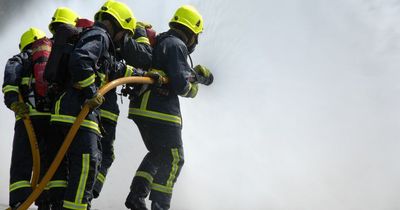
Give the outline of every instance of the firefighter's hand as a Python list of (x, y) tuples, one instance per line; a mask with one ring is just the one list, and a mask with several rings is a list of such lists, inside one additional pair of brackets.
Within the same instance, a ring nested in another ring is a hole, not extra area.
[(213, 75), (209, 69), (204, 66), (200, 65), (198, 65), (194, 67), (194, 70), (199, 77), (196, 77), (197, 81), (198, 82), (205, 85), (209, 85), (212, 84), (213, 80)]
[(200, 75), (207, 78), (211, 76), (212, 74), (210, 70), (204, 66), (202, 65), (196, 65), (194, 68), (195, 72)]
[(125, 74), (127, 76), (142, 76), (144, 75), (144, 71), (140, 69), (137, 69), (132, 66), (128, 65), (126, 65)]
[(151, 69), (153, 70), (148, 71), (144, 76), (152, 78), (154, 81), (154, 85), (159, 87), (163, 84), (166, 79), (166, 76), (164, 72), (157, 70)]
[(87, 100), (86, 103), (89, 107), (90, 109), (94, 109), (100, 106), (105, 100), (104, 96), (101, 95), (97, 93), (96, 94), (93, 98)]
[(143, 29), (148, 29), (152, 28), (152, 25), (150, 23), (144, 22), (137, 22), (136, 25), (136, 27), (145, 28)]
[(190, 83), (190, 86), (188, 92), (181, 96), (191, 98), (193, 98), (197, 95), (198, 91), (198, 87), (199, 88), (197, 83)]
[(13, 102), (10, 107), (12, 111), (13, 110), (16, 114), (16, 115), (22, 118), (25, 118), (26, 115), (29, 114), (29, 106), (23, 102)]

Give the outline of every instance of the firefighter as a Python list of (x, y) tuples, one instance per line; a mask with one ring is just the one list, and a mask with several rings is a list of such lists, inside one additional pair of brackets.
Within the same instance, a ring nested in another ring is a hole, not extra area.
[[(46, 79), (46, 73), (48, 73), (48, 68), (52, 66), (50, 62), (55, 60), (51, 57), (58, 51), (57, 41), (60, 37), (59, 29), (65, 27), (71, 27), (75, 26), (77, 21), (79, 17), (76, 12), (66, 7), (58, 7), (55, 11), (48, 26), (49, 31), (53, 34), (52, 40), (53, 42), (52, 51), (49, 56), (48, 62), (47, 62), (44, 75), (44, 79)], [(67, 168), (62, 164), (57, 170), (56, 175), (50, 180), (45, 189), (45, 190), (41, 195), (45, 194), (48, 198), (52, 209), (60, 209), (62, 205), (62, 200), (64, 193), (65, 189), (67, 186), (67, 180), (65, 174), (67, 174)], [(46, 171), (53, 160), (58, 150), (58, 142), (54, 140), (52, 132), (50, 128), (48, 141), (46, 141), (46, 145), (48, 149), (46, 152), (47, 161), (46, 164)], [(49, 87), (49, 89), (47, 92), (51, 102), (52, 106), (54, 106), (55, 98), (52, 87)]]
[[(45, 150), (45, 140), (48, 136), (46, 131), (49, 126), (50, 112), (41, 112), (35, 109), (35, 97), (36, 99), (35, 82), (33, 72), (32, 51), (31, 47), (34, 42), (45, 37), (45, 33), (37, 28), (29, 28), (21, 37), (19, 46), (21, 52), (9, 59), (5, 67), (4, 80), (2, 91), (4, 95), (4, 101), (7, 107), (15, 112), (16, 120), (14, 130), (14, 136), (10, 171), (9, 204), (12, 209), (16, 209), (29, 196), (32, 191), (32, 187), (30, 182), (31, 178), (33, 160), (27, 131), (22, 119), (27, 115), (31, 118), (33, 127), (36, 134), (40, 152)], [(49, 209), (48, 203), (42, 202), (37, 203), (40, 210)], [(41, 166), (44, 165), (43, 155), (41, 153)], [(23, 101), (19, 101), (18, 94), (23, 97)]]
[(192, 80), (195, 72), (208, 80), (207, 84), (210, 84), (213, 78), (211, 72), (203, 66), (198, 65), (193, 70), (187, 61), (189, 54), (192, 53), (197, 43), (199, 34), (203, 31), (203, 18), (194, 7), (185, 5), (181, 7), (176, 11), (169, 24), (170, 30), (157, 36), (155, 45), (153, 49), (152, 68), (149, 72), (152, 76), (167, 77), (169, 82), (166, 84), (159, 83), (150, 87), (138, 98), (134, 98), (130, 103), (129, 116), (135, 122), (138, 127), (148, 152), (141, 163), (134, 177), (130, 188), (130, 192), (125, 203), (126, 207), (130, 209), (141, 210), (147, 209), (144, 201), (150, 192), (151, 209), (156, 210), (160, 210), (169, 209), (174, 185), (178, 177), (184, 162), (183, 150), (181, 134), (182, 122), (178, 96), (194, 98), (198, 91), (198, 83)]
[[(105, 95), (105, 102), (100, 107), (101, 125), (104, 129), (103, 137), (101, 139), (102, 157), (96, 181), (93, 190), (94, 199), (98, 197), (104, 184), (108, 171), (114, 160), (114, 145), (117, 123), (120, 111), (117, 102), (117, 94), (115, 88)], [(128, 34), (124, 37), (118, 45), (117, 59), (120, 60), (124, 59), (126, 63), (136, 68), (145, 69), (147, 70), (151, 64), (151, 57), (152, 49), (148, 38), (147, 37), (145, 28), (152, 26), (141, 22), (137, 22), (135, 32), (133, 37), (128, 36)], [(127, 74), (117, 74), (117, 77), (128, 76), (143, 75), (135, 69), (129, 68), (125, 73)], [(115, 78), (108, 78), (108, 80), (117, 79)]]
[[(128, 6), (118, 1), (108, 0), (95, 15), (95, 22), (94, 26), (84, 32), (80, 37), (71, 53), (69, 58), (68, 67), (70, 78), (66, 83), (66, 91), (59, 97), (54, 106), (51, 117), (52, 129), (52, 139), (58, 142), (58, 148), (64, 139), (69, 129), (74, 122), (81, 109), (85, 104), (89, 106), (91, 110), (78, 131), (66, 155), (67, 159), (68, 183), (64, 195), (62, 209), (90, 209), (90, 201), (92, 197), (93, 186), (97, 175), (97, 170), (101, 157), (101, 153), (99, 149), (101, 132), (99, 125), (99, 112), (97, 108), (104, 102), (104, 97), (97, 93), (98, 89), (108, 76), (110, 71), (116, 71), (117, 67), (115, 60), (115, 45), (127, 34), (133, 34), (136, 24), (136, 20), (132, 12)], [(66, 175), (60, 172), (59, 176)]]

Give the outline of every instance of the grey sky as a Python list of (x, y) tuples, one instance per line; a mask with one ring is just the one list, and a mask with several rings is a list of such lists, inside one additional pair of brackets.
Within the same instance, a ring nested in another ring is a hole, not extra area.
[[(181, 99), (184, 121), (185, 165), (176, 186), (172, 203), (173, 209), (182, 210), (226, 209), (243, 210), (351, 210), (391, 210), (400, 209), (400, 180), (400, 143), (399, 80), (400, 34), (400, 5), (398, 0), (323, 0), (239, 1), (219, 0), (177, 1), (127, 1), (139, 19), (151, 22), (159, 33), (166, 30), (169, 19), (176, 8), (183, 3), (193, 3), (202, 13), (205, 20), (205, 29), (197, 49), (193, 56), (194, 62), (206, 65), (215, 73), (215, 84), (210, 87), (201, 87), (196, 99)], [(116, 160), (111, 170), (100, 199), (94, 201), (94, 206), (101, 209), (123, 209), (123, 203), (128, 192), (131, 179), (145, 151), (136, 127), (126, 116), (128, 103), (125, 98), (117, 131), (116, 150)], [(7, 59), (16, 53), (20, 34), (29, 26), (35, 26), (45, 29), (56, 6), (69, 6), (84, 17), (92, 17), (102, 2), (93, 0), (81, 1), (77, 0), (65, 1), (47, 1), (47, 7), (32, 6), (29, 10), (15, 12), (0, 39), (0, 66), (4, 66)], [(8, 172), (13, 130), (13, 115), (3, 104), (0, 108), (0, 132), (2, 139), (0, 143), (0, 203), (8, 203)]]

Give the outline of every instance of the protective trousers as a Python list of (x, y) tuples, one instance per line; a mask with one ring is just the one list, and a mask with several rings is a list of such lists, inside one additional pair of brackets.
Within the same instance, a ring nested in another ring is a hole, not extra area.
[[(83, 210), (90, 209), (90, 202), (95, 179), (97, 175), (97, 170), (101, 157), (98, 145), (100, 139), (98, 135), (88, 130), (83, 129), (79, 129), (72, 143), (65, 156), (64, 160), (56, 172), (52, 180), (54, 187), (50, 187), (50, 193), (53, 197), (53, 201), (56, 203), (62, 200), (63, 208), (61, 209), (78, 209)], [(53, 160), (66, 136), (71, 126), (56, 124), (52, 124), (52, 135), (51, 139), (52, 143), (50, 149), (52, 158)], [(64, 181), (66, 184), (64, 189), (62, 186)], [(57, 183), (59, 187), (55, 187)]]
[[(10, 206), (14, 206), (18, 203), (22, 203), (29, 196), (32, 191), (31, 185), (32, 165), (33, 164), (32, 155), (29, 138), (24, 124), (23, 120), (19, 120), (15, 123), (14, 132), (14, 136), (10, 170), (9, 203)], [(47, 130), (49, 126), (49, 117), (45, 116), (41, 116), (39, 117), (31, 118), (33, 127), (35, 131), (36, 136), (40, 152), (41, 160), (40, 158), (41, 166), (41, 174), (44, 172), (45, 158), (44, 152), (46, 149), (45, 144), (45, 140), (48, 134)], [(39, 200), (45, 199), (42, 195)]]
[(141, 120), (135, 120), (140, 132), (145, 145), (148, 150), (148, 152), (141, 163), (134, 177), (131, 185), (129, 194), (126, 201), (126, 207), (134, 209), (138, 200), (143, 200), (151, 191), (150, 200), (152, 200), (152, 209), (169, 209), (174, 185), (179, 175), (184, 162), (183, 149), (181, 135), (181, 128), (169, 125)]
[(101, 191), (105, 181), (108, 170), (111, 166), (114, 160), (114, 145), (116, 130), (116, 123), (109, 122), (108, 120), (103, 120), (102, 123), (101, 123), (104, 129), (104, 133), (102, 138), (101, 139), (102, 158), (100, 163), (99, 172), (97, 176), (93, 190), (93, 194), (94, 198), (98, 197)]

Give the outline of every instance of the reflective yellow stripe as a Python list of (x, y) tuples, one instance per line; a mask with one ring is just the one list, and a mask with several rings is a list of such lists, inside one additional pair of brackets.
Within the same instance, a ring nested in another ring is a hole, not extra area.
[(67, 182), (66, 180), (53, 180), (55, 181), (51, 181), (47, 184), (45, 189), (48, 189), (46, 190), (53, 188), (66, 188), (68, 183)]
[(31, 183), (29, 181), (23, 180), (25, 181), (19, 181), (14, 183), (9, 186), (9, 191), (11, 192), (18, 189), (23, 188), (31, 188)]
[(151, 187), (152, 190), (154, 190), (169, 194), (172, 194), (173, 189), (170, 187), (164, 186), (159, 184), (153, 183)]
[(30, 110), (29, 116), (49, 116), (52, 114), (44, 112), (40, 112), (35, 109), (31, 109), (33, 110)]
[[(147, 90), (143, 95), (141, 103), (140, 108), (130, 108), (129, 110), (129, 114), (142, 116), (170, 122), (180, 124), (182, 124), (182, 120), (180, 116), (177, 116), (154, 111), (147, 110), (147, 107), (151, 91), (152, 90)], [(160, 73), (160, 74), (166, 74), (161, 70), (153, 69), (150, 71), (156, 71)]]
[(132, 66), (128, 65), (126, 65), (126, 69), (125, 72), (124, 77), (128, 77), (133, 75), (134, 69)]
[(129, 110), (129, 114), (138, 115), (140, 116), (152, 118), (165, 121), (181, 124), (181, 118), (177, 116), (166, 114), (163, 113), (146, 110), (143, 110), (135, 108), (130, 108)]
[(59, 115), (60, 108), (61, 100), (65, 93), (56, 101), (55, 106), (55, 115)]
[(173, 181), (175, 180), (177, 172), (179, 167), (178, 164), (180, 159), (179, 155), (178, 150), (177, 148), (173, 148), (175, 149), (171, 149), (172, 156), (173, 158), (171, 171), (168, 179), (167, 182), (166, 186), (169, 187), (173, 187)]
[(146, 110), (147, 108), (147, 106), (150, 94), (151, 91), (149, 90), (145, 92), (142, 98), (142, 100), (140, 108), (142, 110)]
[(135, 176), (145, 178), (148, 182), (152, 183), (153, 182), (153, 178), (151, 174), (147, 172), (143, 171), (137, 171), (135, 175)]
[[(32, 105), (28, 104), (29, 108), (29, 116), (49, 116), (52, 115), (48, 112), (40, 112), (33, 108)], [(17, 114), (16, 116), (16, 120), (20, 120), (21, 118), (21, 116), (20, 118)]]
[(105, 74), (98, 72), (97, 71), (97, 75), (101, 78), (100, 79), (101, 82), (100, 87), (103, 87), (106, 83), (107, 85), (108, 80), (107, 82), (106, 75)]
[[(29, 116), (33, 117), (38, 116), (44, 116), (48, 117), (52, 114), (50, 113), (44, 112), (40, 112), (35, 109), (32, 109), (31, 111), (30, 109)], [(15, 117), (16, 121), (20, 120), (21, 118), (20, 116), (16, 115)]]
[(84, 88), (89, 86), (95, 82), (95, 78), (96, 76), (97, 75), (93, 74), (92, 75), (84, 80), (78, 82), (79, 86), (79, 87)]
[(146, 37), (145, 37), (141, 36), (143, 37), (138, 37), (138, 38), (134, 40), (139, 43), (144, 43), (150, 45), (150, 42), (148, 38)]
[(21, 81), (21, 85), (28, 85), (35, 82), (35, 79), (32, 77), (23, 77)]
[(176, 178), (177, 173), (179, 168), (178, 164), (180, 160), (179, 152), (177, 148), (173, 148), (175, 149), (171, 149), (172, 156), (173, 158), (172, 162), (171, 169), (168, 180), (167, 181), (166, 186), (160, 184), (154, 183), (153, 182), (151, 188), (154, 190), (159, 191), (165, 193), (172, 194), (173, 189), (174, 181)]
[(75, 204), (81, 204), (83, 199), (84, 193), (86, 188), (86, 184), (89, 172), (90, 162), (90, 154), (83, 154), (82, 157), (82, 166), (80, 178), (79, 183), (76, 194), (75, 200)]
[[(34, 109), (32, 105), (28, 104), (29, 108), (29, 116), (33, 117), (36, 116), (49, 116), (52, 115), (48, 112), (40, 112), (35, 109)], [(21, 118), (20, 116), (16, 115), (15, 118), (16, 116), (16, 121), (20, 120)]]
[[(75, 121), (76, 117), (67, 115), (61, 115), (59, 114), (61, 101), (65, 94), (65, 92), (57, 101), (55, 105), (55, 114), (53, 115), (51, 115), (51, 121), (61, 122), (73, 124)], [(100, 130), (98, 125), (96, 122), (88, 120), (84, 120), (81, 125), (83, 127), (89, 128), (97, 132), (98, 133), (100, 133)]]
[(102, 173), (98, 173), (97, 177), (97, 181), (98, 180), (102, 183), (104, 183), (105, 179), (105, 177)]
[(87, 208), (87, 204), (83, 204), (71, 202), (70, 201), (64, 200), (63, 203), (63, 207), (67, 209), (80, 210), (86, 210)]
[[(60, 115), (54, 114), (56, 115), (51, 115), (51, 122), (60, 122), (72, 124), (75, 122), (76, 117), (67, 115)], [(96, 122), (89, 120), (84, 120), (81, 125), (83, 127), (85, 127), (93, 130), (97, 132), (98, 133), (100, 133), (100, 130), (98, 125)]]
[(58, 115), (59, 115), (60, 106), (62, 98), (63, 98), (66, 93), (63, 93), (57, 101), (55, 105), (55, 114)]
[(13, 91), (19, 93), (19, 88), (20, 87), (11, 85), (7, 85), (2, 88), (2, 91), (5, 95), (5, 93)]
[(35, 109), (30, 105), (29, 106), (29, 116), (48, 116), (52, 115), (48, 112), (40, 112)]
[(100, 115), (102, 118), (106, 118), (115, 122), (119, 121), (118, 120), (119, 115), (113, 113), (102, 109), (100, 109)]

